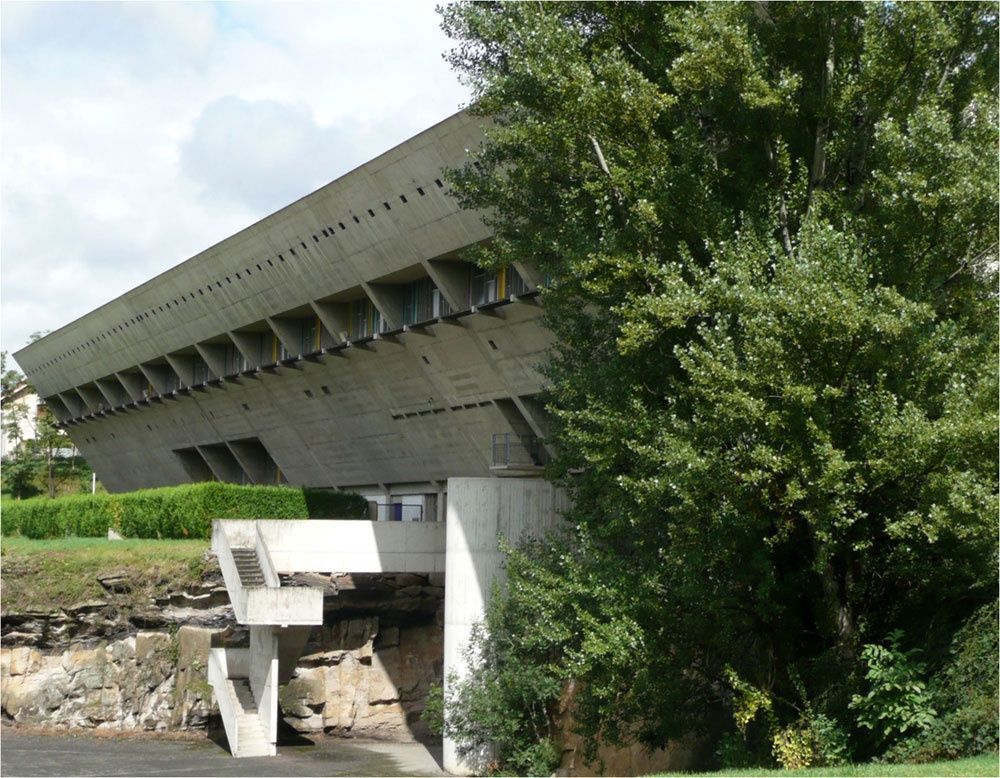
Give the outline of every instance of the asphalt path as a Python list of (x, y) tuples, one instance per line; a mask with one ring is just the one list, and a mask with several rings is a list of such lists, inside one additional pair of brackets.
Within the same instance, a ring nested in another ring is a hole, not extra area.
[(234, 759), (222, 744), (208, 740), (170, 740), (154, 737), (96, 737), (86, 734), (22, 734), (14, 727), (4, 727), (0, 733), (0, 774), (6, 776), (297, 776), (444, 776), (434, 756), (419, 743), (394, 743), (318, 737), (314, 739), (296, 738), (294, 744), (279, 745), (276, 757)]

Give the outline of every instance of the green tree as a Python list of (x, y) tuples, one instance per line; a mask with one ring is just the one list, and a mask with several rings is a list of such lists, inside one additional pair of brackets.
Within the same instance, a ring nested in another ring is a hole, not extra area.
[(995, 4), (821, 3), (484, 3), (453, 4), (443, 11), (445, 29), (457, 42), (448, 58), (474, 91), (474, 112), (492, 118), (475, 163), (449, 177), (463, 204), (486, 211), (496, 237), (474, 257), (494, 266), (529, 257), (551, 281), (542, 299), (558, 344), (548, 365), (557, 457), (550, 474), (573, 491), (576, 506), (568, 518), (613, 607), (560, 647), (581, 683), (577, 719), (591, 739), (635, 734), (652, 746), (701, 728), (715, 703), (731, 704), (724, 668), (774, 697), (777, 721), (795, 721), (796, 677), (809, 696), (840, 717), (848, 716), (846, 682), (858, 670), (860, 647), (902, 629), (907, 643), (945, 633), (995, 593), (997, 518), (997, 10)]
[[(44, 473), (48, 497), (55, 498), (57, 489), (56, 461), (59, 450), (72, 447), (71, 441), (57, 428), (55, 418), (46, 406), (40, 405), (34, 415), (29, 415), (29, 407), (14, 396), (16, 391), (24, 385), (25, 377), (16, 368), (8, 368), (8, 352), (0, 352), (0, 403), (3, 413), (3, 433), (10, 445), (10, 453), (4, 468), (4, 484), (17, 498), (30, 496), (38, 492), (34, 482), (40, 471)], [(33, 332), (29, 337), (29, 343), (34, 342), (45, 335), (47, 331)], [(25, 426), (31, 429), (31, 438), (25, 441), (23, 430)], [(76, 468), (75, 452), (71, 462), (70, 472), (75, 474)], [(34, 392), (33, 388), (28, 384), (27, 393)]]
[(2, 351), (0, 354), (0, 397), (5, 406), (9, 397), (24, 379), (24, 377), (16, 368), (9, 366), (9, 355), (7, 351)]

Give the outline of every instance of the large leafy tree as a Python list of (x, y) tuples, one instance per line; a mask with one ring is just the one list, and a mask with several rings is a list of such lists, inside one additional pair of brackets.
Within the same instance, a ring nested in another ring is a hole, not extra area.
[(582, 682), (577, 715), (586, 732), (613, 738), (628, 729), (654, 745), (697, 728), (725, 688), (726, 669), (779, 700), (831, 698), (856, 666), (861, 646), (900, 628), (910, 643), (931, 642), (995, 593), (997, 516), (997, 10), (995, 4), (839, 3), (490, 3), (454, 4), (443, 11), (445, 30), (457, 41), (449, 59), (474, 89), (474, 112), (492, 118), (476, 164), (451, 176), (464, 204), (487, 212), (496, 237), (476, 258), (495, 265), (528, 258), (551, 279), (544, 300), (549, 324), (559, 338), (550, 362), (553, 475), (573, 491), (578, 569), (598, 570), (605, 589), (590, 606), (566, 603), (563, 638), (538, 660), (568, 668)]

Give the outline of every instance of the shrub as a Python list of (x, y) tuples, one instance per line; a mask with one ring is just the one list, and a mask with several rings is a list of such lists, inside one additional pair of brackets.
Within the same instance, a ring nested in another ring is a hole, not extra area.
[(772, 738), (772, 752), (777, 762), (785, 769), (800, 769), (810, 767), (837, 766), (847, 762), (848, 747), (846, 734), (834, 720), (823, 714), (813, 714), (807, 711), (796, 723), (775, 731)]
[(795, 719), (783, 725), (776, 709), (775, 700), (771, 693), (756, 687), (739, 676), (731, 666), (726, 666), (725, 673), (727, 684), (732, 690), (730, 702), (737, 731), (724, 734), (714, 754), (723, 768), (741, 769), (768, 765), (770, 761), (768, 754), (784, 769), (842, 765), (848, 761), (849, 752), (847, 734), (833, 718), (815, 710), (798, 673), (794, 668), (789, 668), (789, 674), (802, 702), (801, 707), (786, 703), (783, 708), (798, 711)]
[(980, 608), (955, 635), (949, 660), (930, 682), (930, 689), (935, 707), (943, 713), (925, 731), (900, 743), (885, 755), (885, 760), (893, 762), (928, 762), (947, 759), (955, 759), (995, 751), (1000, 743), (997, 727), (998, 695), (998, 653), (998, 603), (994, 601)]
[(436, 736), (440, 736), (444, 734), (444, 699), (443, 686), (440, 684), (434, 683), (429, 686), (424, 710), (421, 715), (421, 719), (425, 722), (430, 732)]
[(890, 745), (902, 736), (922, 732), (930, 726), (936, 717), (936, 712), (932, 705), (931, 695), (921, 677), (924, 672), (924, 664), (916, 659), (921, 649), (901, 650), (902, 630), (894, 630), (887, 637), (887, 645), (869, 644), (864, 646), (861, 656), (868, 667), (865, 677), (869, 684), (869, 692), (865, 695), (854, 694), (849, 707), (857, 712), (857, 724), (861, 727), (870, 730), (882, 744)]
[(41, 491), (34, 482), (38, 471), (37, 463), (32, 460), (24, 458), (11, 459), (3, 465), (3, 485), (14, 497), (22, 499), (37, 495)]
[(4, 501), (1, 532), (5, 535), (21, 535), (31, 538), (50, 538), (70, 535), (92, 537), (104, 536), (111, 528), (128, 538), (210, 538), (212, 520), (220, 518), (271, 519), (338, 518), (364, 518), (368, 504), (357, 494), (279, 486), (242, 486), (219, 483), (204, 483), (137, 491), (120, 494), (78, 495), (55, 499), (37, 498), (14, 502)]

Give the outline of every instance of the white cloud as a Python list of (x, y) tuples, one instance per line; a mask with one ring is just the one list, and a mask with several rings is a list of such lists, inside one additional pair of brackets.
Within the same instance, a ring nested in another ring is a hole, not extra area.
[(256, 211), (272, 211), (352, 169), (383, 149), (382, 137), (388, 133), (367, 134), (356, 121), (348, 121), (338, 126), (321, 127), (306, 104), (297, 105), (270, 100), (249, 101), (229, 96), (208, 104), (194, 123), (192, 133), (181, 145), (181, 170), (192, 180), (199, 183), (210, 200), (221, 197)]
[(447, 45), (431, 2), (264, 3), (1, 3), (0, 67), (4, 104), (0, 120), (0, 234), (2, 349), (17, 350), (35, 330), (57, 328), (456, 111), (467, 96), (440, 57)]

